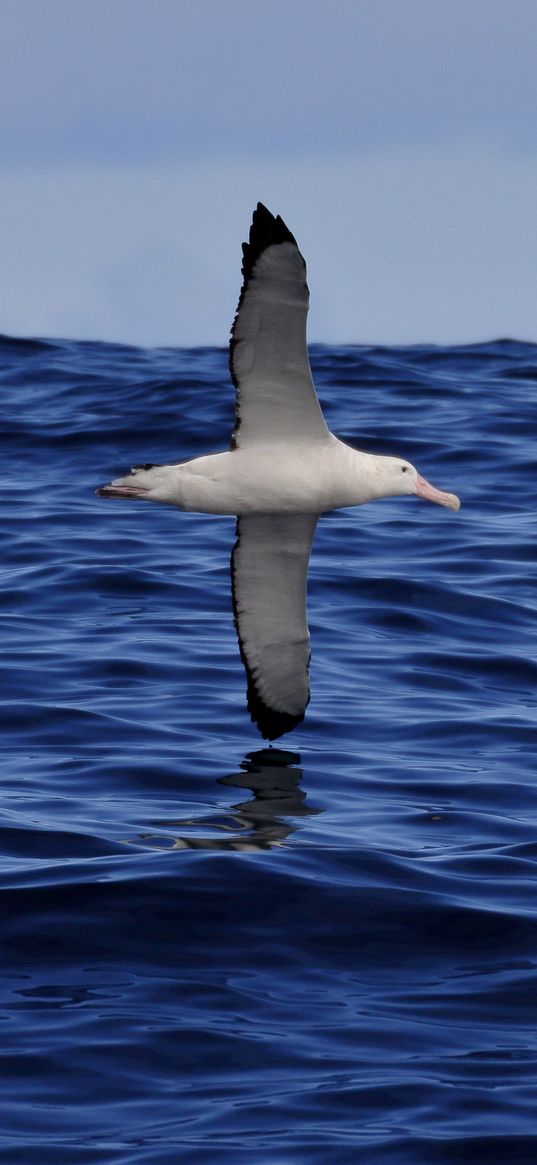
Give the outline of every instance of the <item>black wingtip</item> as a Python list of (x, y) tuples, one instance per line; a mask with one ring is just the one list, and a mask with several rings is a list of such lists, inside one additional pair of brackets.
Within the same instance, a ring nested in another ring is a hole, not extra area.
[(275, 217), (262, 202), (258, 202), (252, 217), (252, 223), (250, 228), (249, 241), (252, 245), (257, 243), (258, 239), (268, 236), (267, 240), (264, 244), (263, 249), (269, 245), (285, 242), (290, 242), (296, 245), (296, 240), (279, 214)]
[[(291, 731), (304, 720), (305, 713), (294, 715), (277, 711), (268, 707), (260, 697), (256, 690), (254, 681), (247, 670), (247, 704), (251, 719), (256, 725), (263, 738), (267, 740), (274, 740)], [(243, 654), (243, 660), (246, 665), (246, 661)]]
[(243, 261), (242, 272), (246, 281), (249, 277), (253, 268), (260, 256), (268, 247), (287, 242), (297, 246), (296, 240), (281, 217), (273, 215), (263, 203), (259, 202), (253, 214), (248, 243), (243, 243)]

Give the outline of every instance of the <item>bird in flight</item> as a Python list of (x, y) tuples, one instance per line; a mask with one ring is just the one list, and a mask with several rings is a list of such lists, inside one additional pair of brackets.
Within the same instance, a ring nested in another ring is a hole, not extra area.
[(434, 488), (407, 460), (357, 451), (333, 436), (325, 422), (313, 384), (307, 351), (306, 324), (309, 301), (306, 266), (295, 239), (280, 216), (275, 217), (259, 202), (253, 216), (248, 243), (243, 243), (242, 288), (230, 340), (230, 370), (236, 393), (236, 410), (230, 450), (175, 464), (143, 464), (96, 490), (100, 497), (145, 500), (171, 504), (184, 511), (237, 516), (236, 540), (231, 559), (233, 609), (242, 659), (246, 670), (248, 709), (263, 738), (273, 740), (292, 730), (304, 717), (310, 696), (309, 681), (310, 644), (306, 604), (308, 563), (317, 523), (322, 513), (388, 496), (413, 495), (458, 511), (460, 503), (456, 495)]

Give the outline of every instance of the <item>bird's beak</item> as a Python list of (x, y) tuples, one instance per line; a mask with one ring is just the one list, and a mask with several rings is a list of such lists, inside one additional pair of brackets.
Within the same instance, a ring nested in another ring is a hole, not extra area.
[(460, 500), (456, 495), (439, 490), (432, 485), (418, 473), (416, 485), (416, 492), (419, 497), (431, 501), (458, 511), (460, 507)]

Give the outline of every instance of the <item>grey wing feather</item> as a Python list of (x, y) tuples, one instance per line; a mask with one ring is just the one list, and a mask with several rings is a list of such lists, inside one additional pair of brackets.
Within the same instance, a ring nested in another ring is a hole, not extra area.
[(312, 380), (306, 341), (306, 326), (309, 303), (309, 292), (306, 280), (306, 265), (293, 236), (280, 217), (274, 217), (261, 203), (254, 213), (248, 244), (243, 245), (243, 283), (237, 312), (232, 329), (230, 348), (230, 369), (236, 392), (236, 423), (232, 441), (233, 447), (278, 440), (319, 441), (329, 436)]
[(307, 621), (307, 574), (312, 543), (319, 514), (257, 514), (240, 516), (237, 523), (237, 539), (232, 556), (232, 587), (234, 612), (240, 648), (248, 679), (248, 705), (252, 718), (265, 738), (274, 739), (289, 731), (302, 721), (310, 698), (309, 681), (310, 642)]

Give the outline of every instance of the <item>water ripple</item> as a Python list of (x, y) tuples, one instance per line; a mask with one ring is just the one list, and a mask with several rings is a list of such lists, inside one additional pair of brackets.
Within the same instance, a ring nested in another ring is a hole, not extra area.
[(537, 881), (537, 645), (535, 567), (537, 346), (508, 340), (451, 348), (314, 347), (314, 371), (328, 420), (337, 433), (361, 449), (410, 456), (426, 476), (463, 497), (460, 515), (396, 498), (322, 518), (309, 574), (313, 696), (306, 723), (279, 749), (263, 749), (244, 711), (244, 681), (232, 623), (228, 571), (234, 521), (98, 501), (93, 487), (139, 460), (167, 461), (227, 447), (233, 406), (224, 352), (216, 349), (146, 351), (120, 345), (0, 338), (0, 369), (5, 493), (2, 511), (2, 812), (0, 819), (2, 1082), (0, 1161), (13, 1164), (199, 1165), (208, 1161), (416, 1165), (535, 1161)]

